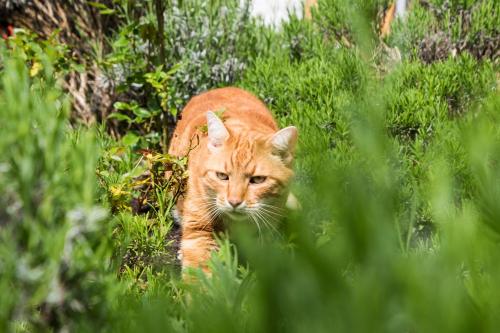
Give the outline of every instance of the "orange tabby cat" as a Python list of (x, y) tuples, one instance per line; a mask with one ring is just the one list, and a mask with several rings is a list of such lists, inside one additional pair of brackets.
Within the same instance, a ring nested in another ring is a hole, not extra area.
[(213, 233), (221, 230), (230, 223), (242, 223), (246, 220), (261, 224), (271, 223), (273, 215), (284, 207), (288, 197), (288, 185), (293, 173), (291, 166), (295, 146), (297, 139), (297, 129), (292, 126), (279, 130), (270, 112), (262, 102), (250, 93), (241, 89), (228, 87), (209, 91), (193, 98), (182, 111), (182, 118), (178, 123), (170, 147), (169, 154), (176, 156), (184, 156), (189, 153), (187, 194), (177, 203), (177, 212), (182, 222), (181, 257), (183, 269), (187, 267), (200, 267), (207, 271), (206, 262), (210, 256), (210, 252), (217, 247)]

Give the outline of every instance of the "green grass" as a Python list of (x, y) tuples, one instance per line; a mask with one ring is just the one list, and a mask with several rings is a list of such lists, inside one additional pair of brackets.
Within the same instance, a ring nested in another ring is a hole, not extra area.
[[(138, 135), (148, 128), (131, 128), (116, 140), (106, 133), (106, 127), (82, 128), (69, 122), (69, 104), (59, 87), (51, 64), (60, 60), (46, 56), (51, 46), (39, 49), (29, 44), (32, 55), (4, 47), (0, 63), (0, 194), (0, 311), (0, 331), (30, 332), (68, 330), (73, 331), (280, 332), (496, 332), (499, 326), (500, 226), (498, 162), (500, 158), (500, 95), (498, 91), (498, 64), (495, 59), (480, 59), (466, 52), (429, 64), (400, 46), (405, 55), (400, 63), (376, 58), (379, 40), (363, 34), (363, 29), (349, 26), (352, 46), (339, 45), (335, 31), (349, 22), (340, 22), (337, 14), (321, 7), (314, 23), (293, 19), (279, 32), (260, 31), (274, 42), (273, 51), (258, 53), (235, 83), (255, 93), (267, 103), (281, 126), (296, 125), (300, 136), (293, 189), (304, 208), (285, 217), (280, 236), (265, 232), (261, 243), (250, 226), (235, 226), (229, 235), (220, 235), (221, 252), (213, 255), (211, 278), (196, 271), (197, 283), (189, 284), (180, 279), (173, 225), (169, 212), (185, 176), (185, 161), (139, 150), (158, 147), (157, 143)], [(427, 31), (428, 13), (418, 6), (401, 28), (414, 35)], [(481, 1), (477, 8), (494, 8), (471, 25), (488, 32), (496, 19), (495, 1)], [(175, 183), (167, 183), (160, 176), (166, 163), (179, 171)], [(415, 48), (415, 40), (396, 32), (394, 36)], [(30, 74), (34, 60), (43, 64), (41, 72)], [(372, 15), (379, 2), (370, 2), (365, 14)], [(323, 1), (341, 7), (343, 1)], [(362, 14), (352, 22), (362, 21)]]

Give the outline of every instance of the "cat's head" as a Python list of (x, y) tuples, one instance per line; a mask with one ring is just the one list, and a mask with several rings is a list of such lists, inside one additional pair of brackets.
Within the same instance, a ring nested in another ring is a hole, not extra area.
[(209, 157), (203, 164), (204, 170), (202, 180), (214, 214), (226, 216), (233, 220), (249, 218), (256, 220), (276, 220), (283, 212), (285, 202), (288, 195), (288, 186), (293, 174), (292, 167), (293, 155), (298, 136), (296, 127), (287, 127), (272, 134), (266, 135), (250, 131), (239, 132), (235, 131), (231, 132), (225, 127), (223, 121), (212, 112), (207, 112), (208, 136), (207, 145)]

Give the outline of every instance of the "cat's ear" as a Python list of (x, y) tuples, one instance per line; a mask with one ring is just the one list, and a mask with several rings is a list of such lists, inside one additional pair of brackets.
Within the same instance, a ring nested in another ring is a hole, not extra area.
[(298, 135), (297, 127), (290, 126), (280, 130), (273, 135), (270, 140), (271, 145), (273, 150), (273, 154), (279, 155), (283, 160), (287, 164), (291, 162), (297, 141)]
[(222, 121), (217, 115), (210, 111), (208, 111), (206, 115), (207, 120), (208, 138), (208, 148), (212, 151), (219, 149), (223, 144), (225, 140), (230, 136)]

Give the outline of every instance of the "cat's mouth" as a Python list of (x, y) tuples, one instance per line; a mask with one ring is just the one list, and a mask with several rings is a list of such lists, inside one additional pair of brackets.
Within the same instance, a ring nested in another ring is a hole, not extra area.
[(229, 210), (224, 213), (232, 220), (244, 220), (248, 218), (248, 214), (243, 210), (239, 210), (233, 209), (235, 210)]

